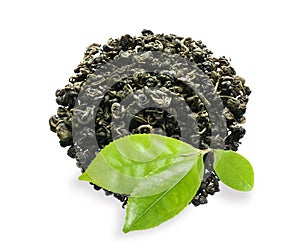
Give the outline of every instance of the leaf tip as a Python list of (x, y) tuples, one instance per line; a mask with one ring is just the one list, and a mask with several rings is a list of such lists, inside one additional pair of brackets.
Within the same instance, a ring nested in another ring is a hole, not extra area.
[(126, 221), (125, 222), (122, 230), (125, 234), (132, 231), (133, 231), (131, 224)]
[(131, 231), (130, 230), (128, 227), (124, 226), (122, 231), (126, 234)]
[(90, 179), (89, 175), (86, 173), (84, 173), (77, 178), (80, 180), (85, 181), (89, 181)]

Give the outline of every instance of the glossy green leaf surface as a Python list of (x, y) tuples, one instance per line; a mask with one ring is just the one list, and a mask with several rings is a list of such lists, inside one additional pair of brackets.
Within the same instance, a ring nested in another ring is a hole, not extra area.
[(135, 197), (143, 196), (141, 197), (149, 196), (163, 192), (170, 188), (176, 184), (190, 171), (197, 161), (199, 155), (195, 155), (187, 157), (180, 157), (170, 165), (167, 169), (164, 166), (162, 169), (158, 169), (152, 172), (139, 183), (132, 192), (130, 196)]
[(254, 172), (252, 167), (250, 163), (246, 158), (239, 154), (233, 151), (229, 150), (214, 150), (215, 160), (214, 166), (216, 173), (222, 182), (228, 186), (234, 189), (241, 191), (249, 191), (253, 189), (254, 183)]
[(177, 163), (187, 157), (195, 155), (200, 152), (199, 150), (186, 143), (180, 141), (169, 137), (153, 134), (136, 134), (121, 138), (111, 143), (98, 153), (96, 157), (91, 163), (88, 168), (79, 178), (81, 180), (86, 180), (115, 193), (130, 194), (133, 190), (146, 176), (155, 171), (162, 171), (169, 168), (172, 164)]
[[(173, 217), (183, 210), (190, 202), (198, 190), (203, 174), (203, 163), (202, 154), (198, 159), (194, 157), (194, 164), (189, 172), (188, 172), (180, 179), (166, 190), (158, 194), (142, 197), (129, 197), (126, 212), (126, 218), (123, 230), (126, 233), (135, 230), (141, 230), (157, 226)], [(145, 184), (140, 183), (135, 190), (139, 190), (139, 186), (143, 187)], [(176, 174), (173, 174), (174, 182), (176, 179)]]

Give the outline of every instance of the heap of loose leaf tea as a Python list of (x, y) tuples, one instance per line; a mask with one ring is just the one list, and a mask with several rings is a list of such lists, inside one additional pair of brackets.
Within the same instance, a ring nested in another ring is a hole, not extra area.
[[(84, 172), (95, 157), (95, 153), (105, 147), (115, 139), (131, 134), (146, 133), (155, 133), (182, 140), (182, 134), (175, 115), (159, 107), (147, 107), (150, 100), (159, 101), (163, 96), (164, 89), (169, 91), (185, 102), (194, 114), (187, 116), (198, 123), (200, 139), (194, 140), (192, 135), (190, 142), (199, 143), (198, 148), (205, 151), (210, 145), (212, 132), (210, 119), (205, 106), (200, 97), (184, 82), (166, 74), (156, 73), (149, 71), (138, 71), (128, 78), (122, 78), (109, 89), (98, 106), (95, 118), (88, 112), (92, 109), (87, 108), (83, 110), (80, 118), (74, 119), (74, 109), (78, 95), (83, 89), (86, 82), (100, 68), (117, 59), (142, 52), (151, 51), (156, 51), (168, 54), (177, 54), (181, 57), (193, 63), (207, 75), (214, 87), (215, 92), (221, 99), (224, 106), (224, 115), (226, 119), (227, 129), (225, 135), (220, 137), (225, 141), (225, 150), (237, 151), (241, 138), (245, 135), (245, 130), (241, 125), (246, 121), (244, 116), (250, 90), (245, 84), (245, 80), (237, 74), (225, 57), (215, 58), (210, 50), (200, 41), (196, 41), (190, 38), (185, 38), (174, 35), (154, 34), (149, 30), (143, 30), (141, 36), (133, 37), (127, 34), (118, 39), (109, 39), (106, 45), (92, 44), (86, 49), (83, 59), (75, 70), (75, 75), (69, 78), (69, 83), (64, 88), (56, 91), (56, 101), (59, 106), (56, 115), (52, 116), (49, 121), (51, 130), (57, 133), (62, 147), (69, 147), (68, 154), (71, 158), (76, 158), (78, 167)], [(142, 110), (135, 114), (130, 123), (129, 128), (125, 130), (120, 125), (115, 132), (120, 134), (112, 136), (112, 121), (114, 110), (118, 108), (121, 102), (132, 92), (141, 96), (137, 100)], [(191, 202), (196, 206), (207, 203), (207, 197), (219, 191), (219, 179), (214, 170), (212, 157), (206, 156), (204, 178), (201, 182), (199, 189)], [(90, 122), (95, 122), (95, 129), (87, 127), (81, 130), (75, 144), (72, 133), (72, 125), (75, 121), (83, 125)], [(95, 85), (84, 93), (91, 98), (96, 98), (101, 90), (101, 85), (95, 81)], [(115, 193), (105, 190), (106, 195), (112, 194), (126, 205), (128, 195)], [(85, 149), (83, 143), (89, 143), (89, 138), (94, 138), (95, 135), (98, 143)], [(160, 87), (162, 92), (153, 92), (148, 88)], [(94, 185), (95, 189), (102, 189), (95, 185)]]

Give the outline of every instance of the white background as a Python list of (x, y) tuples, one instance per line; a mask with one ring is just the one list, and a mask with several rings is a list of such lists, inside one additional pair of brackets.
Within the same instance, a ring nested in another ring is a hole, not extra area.
[[(299, 93), (300, 89), (299, 68), (300, 64), (299, 7), (296, 0), (274, 1), (161, 1), (36, 1), (2, 1), (0, 5), (1, 36), (0, 40), (1, 124), (0, 231), (0, 246), (14, 246), (160, 246), (164, 245), (189, 246), (299, 246), (300, 195), (299, 184), (300, 165), (298, 160), (299, 134)], [(196, 208), (189, 206), (178, 216), (154, 229), (125, 234), (121, 231), (125, 213), (117, 200), (105, 197), (102, 192), (96, 192), (86, 183), (78, 181), (79, 170), (58, 143), (58, 138), (48, 128), (48, 118), (56, 112), (55, 89), (64, 87), (76, 66), (82, 58), (85, 47), (94, 42), (104, 43), (110, 37), (118, 38), (123, 34), (139, 35), (143, 28), (151, 29), (156, 33), (173, 33), (202, 40), (217, 56), (224, 55), (232, 59), (232, 64), (239, 75), (245, 77), (253, 92), (248, 105), (246, 126), (247, 132), (239, 151), (251, 161), (255, 170), (255, 189), (249, 193), (235, 192), (222, 185), (221, 192), (210, 198), (207, 205)]]

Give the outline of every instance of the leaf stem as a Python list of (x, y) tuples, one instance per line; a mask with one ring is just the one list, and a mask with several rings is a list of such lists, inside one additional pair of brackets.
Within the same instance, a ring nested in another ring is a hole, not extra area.
[(186, 157), (190, 157), (195, 156), (202, 154), (203, 155), (211, 151), (212, 151), (214, 150), (209, 148), (204, 150), (198, 149), (194, 151), (196, 152), (188, 153), (179, 154), (178, 156)]

